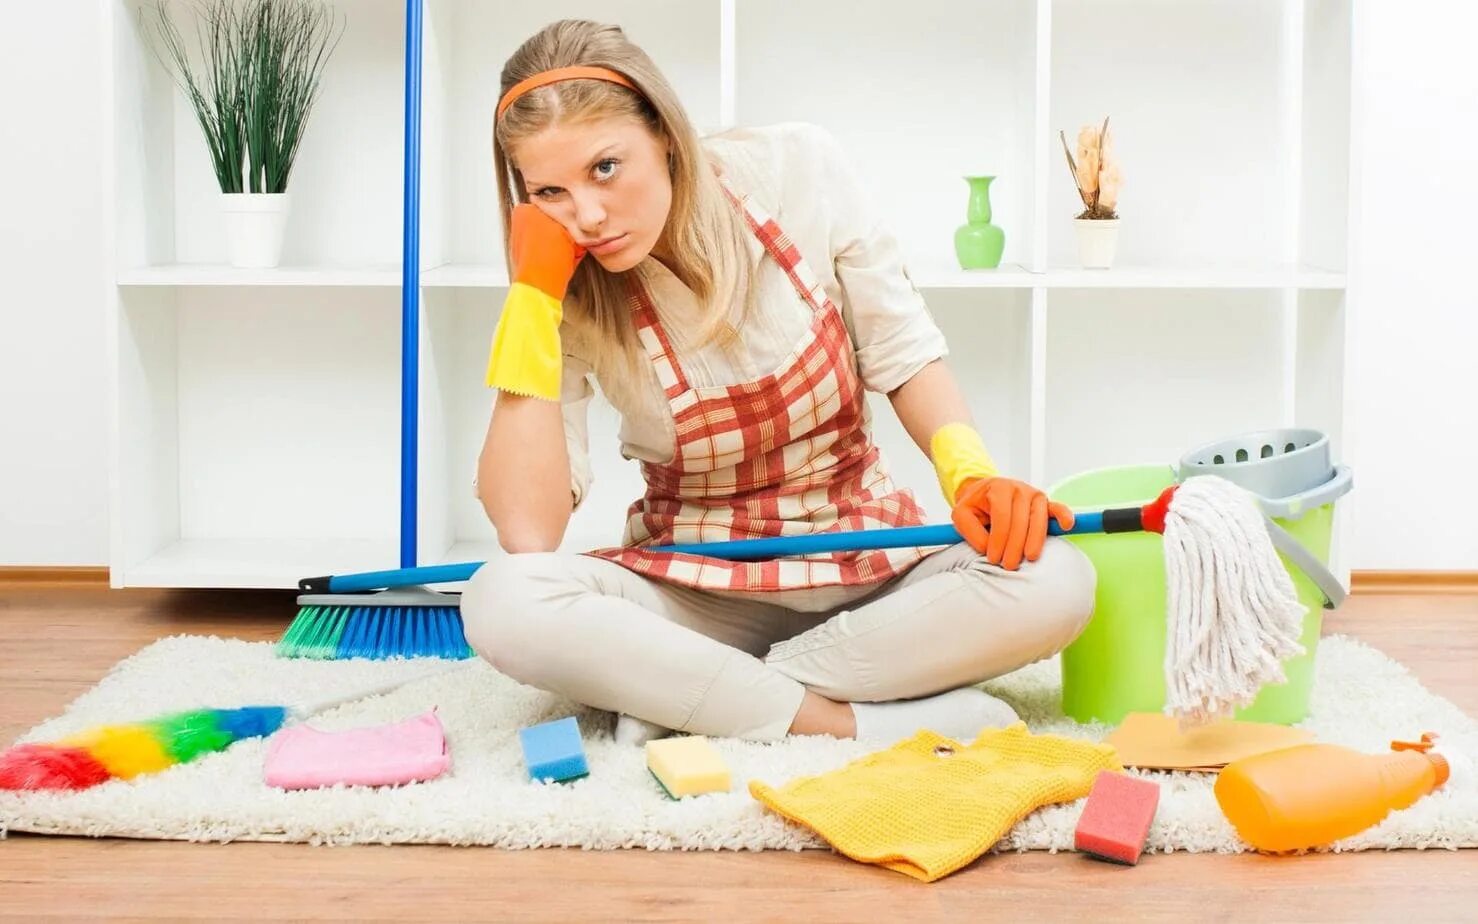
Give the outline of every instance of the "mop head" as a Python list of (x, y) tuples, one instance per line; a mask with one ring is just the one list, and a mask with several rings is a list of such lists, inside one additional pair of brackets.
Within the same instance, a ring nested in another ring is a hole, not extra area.
[(1224, 479), (1210, 475), (1191, 478), (1178, 485), (1165, 513), (1164, 541), (1169, 621), (1165, 660), (1166, 712), (1179, 718), (1182, 725), (1201, 724), (1231, 716), (1236, 708), (1250, 704), (1263, 686), (1287, 681), (1280, 661), (1304, 653), (1299, 640), (1307, 608), (1299, 601), (1291, 579), (1272, 544), (1262, 513), (1250, 493)]

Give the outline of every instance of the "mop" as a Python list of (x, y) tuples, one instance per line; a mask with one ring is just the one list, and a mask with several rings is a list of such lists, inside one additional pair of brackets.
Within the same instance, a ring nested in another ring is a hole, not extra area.
[[(1167, 589), (1166, 712), (1191, 725), (1231, 715), (1237, 707), (1249, 704), (1263, 685), (1286, 681), (1280, 661), (1304, 652), (1298, 641), (1306, 608), (1299, 600), (1272, 538), (1276, 527), (1264, 516), (1252, 494), (1217, 475), (1199, 475), (1166, 489), (1154, 502), (1144, 506), (1077, 512), (1070, 531), (1050, 520), (1050, 535), (1151, 531), (1164, 535)], [(949, 546), (964, 540), (952, 524), (849, 531), (836, 531), (770, 538), (656, 546), (651, 550), (734, 560), (755, 560), (885, 548)], [(469, 580), (483, 562), (466, 562), (311, 579), (303, 586), (330, 594)], [(402, 628), (374, 638), (360, 657), (394, 657), (407, 645)]]
[[(1062, 530), (1055, 521), (1049, 521), (1049, 535), (1146, 531), (1163, 534), (1167, 585), (1166, 712), (1180, 719), (1182, 725), (1202, 724), (1231, 716), (1236, 708), (1250, 704), (1263, 686), (1287, 681), (1281, 662), (1305, 651), (1298, 640), (1307, 608), (1301, 602), (1270, 535), (1271, 526), (1251, 493), (1217, 475), (1200, 475), (1166, 489), (1157, 500), (1143, 507), (1076, 513), (1072, 530)], [(738, 559), (915, 545), (951, 544), (962, 540), (952, 526), (927, 526), (713, 543), (671, 545), (656, 550)]]
[(1167, 508), (1163, 530), (1167, 589), (1166, 712), (1181, 719), (1182, 724), (1201, 724), (1229, 717), (1237, 707), (1250, 704), (1264, 685), (1286, 682), (1281, 661), (1305, 652), (1298, 640), (1307, 608), (1299, 601), (1291, 578), (1273, 546), (1262, 510), (1245, 490), (1217, 476), (1198, 476), (1180, 484)]

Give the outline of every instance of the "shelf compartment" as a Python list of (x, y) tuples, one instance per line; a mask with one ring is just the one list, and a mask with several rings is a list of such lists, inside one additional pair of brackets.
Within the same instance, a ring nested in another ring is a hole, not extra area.
[(1074, 216), (1083, 210), (1057, 136), (1060, 130), (1074, 146), (1079, 127), (1109, 118), (1115, 151), (1125, 173), (1118, 260), (1129, 265), (1274, 264), (1285, 260), (1285, 233), (1290, 221), (1285, 192), (1286, 178), (1298, 168), (1286, 152), (1295, 139), (1285, 138), (1283, 65), (1284, 5), (1280, 0), (1204, 0), (1192, 4), (1143, 0), (1103, 3), (1093, 0), (1052, 0), (1052, 27), (1047, 266), (1076, 263)]
[(1030, 264), (1033, 214), (1037, 3), (1025, 0), (981, 4), (959, 0), (922, 0), (908, 4), (906, 24), (901, 25), (895, 0), (866, 0), (849, 3), (795, 3), (788, 0), (745, 0), (737, 4), (736, 109), (740, 126), (799, 121), (820, 124), (838, 139), (883, 221), (898, 238), (909, 265), (954, 265), (953, 234), (964, 221), (968, 190), (964, 174), (996, 174), (991, 193), (994, 221), (1006, 231), (1005, 262)]
[[(282, 260), (287, 265), (368, 266), (399, 263), (401, 253), (404, 5), (400, 0), (356, 0), (339, 8), (345, 31), (323, 73), (320, 96), (307, 123), (288, 186), (291, 204)], [(150, 47), (139, 14), (154, 3), (118, 0), (109, 6), (114, 58), (111, 96), (114, 149), (113, 178), (118, 266), (152, 268), (221, 262), (226, 255), (226, 243), (219, 189), (194, 111)], [(187, 5), (174, 5), (177, 26), (186, 45), (196, 53), (195, 12)]]
[[(115, 577), (130, 585), (184, 586), (190, 567), (202, 567), (238, 586), (287, 586), (265, 582), (273, 556), (250, 550), (282, 542), (286, 563), (323, 574), (348, 562), (336, 552), (345, 541), (388, 544), (393, 553), (398, 526), (398, 293), (388, 289), (331, 290), (142, 287), (118, 289), (118, 387), (114, 446), (119, 528), (115, 533)], [(250, 558), (235, 572), (213, 559), (217, 549), (247, 549)], [(365, 568), (387, 564), (381, 559), (362, 563)]]
[(1095, 467), (1148, 463), (1172, 464), (1193, 447), (1242, 432), (1280, 426), (1283, 419), (1282, 293), (1229, 290), (1198, 292), (1193, 304), (1184, 293), (1164, 290), (1101, 291), (1066, 290), (1048, 295), (1045, 375), (1045, 485)]

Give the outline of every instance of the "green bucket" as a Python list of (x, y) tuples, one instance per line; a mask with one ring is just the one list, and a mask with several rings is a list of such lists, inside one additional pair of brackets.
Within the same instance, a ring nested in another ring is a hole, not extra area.
[[(1160, 712), (1165, 704), (1164, 661), (1167, 628), (1166, 583), (1162, 537), (1152, 532), (1071, 535), (1067, 537), (1090, 558), (1097, 572), (1095, 613), (1083, 633), (1062, 652), (1062, 693), (1064, 714), (1078, 721), (1117, 724), (1130, 712)], [(1302, 720), (1307, 714), (1326, 593), (1282, 553), (1300, 600), (1308, 607), (1300, 640), (1306, 653), (1284, 661), (1287, 683), (1265, 686), (1252, 704), (1237, 711), (1237, 718), (1288, 725)], [(1137, 506), (1149, 503), (1177, 480), (1175, 468), (1167, 465), (1140, 465), (1098, 469), (1072, 476), (1050, 488), (1050, 497), (1077, 510)], [(1292, 505), (1292, 516), (1272, 518), (1321, 562), (1327, 562), (1333, 523), (1333, 500), (1312, 506)]]

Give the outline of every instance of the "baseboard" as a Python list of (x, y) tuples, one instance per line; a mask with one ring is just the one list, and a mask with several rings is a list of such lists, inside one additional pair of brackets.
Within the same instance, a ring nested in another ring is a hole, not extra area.
[(58, 584), (95, 586), (108, 584), (110, 577), (109, 567), (103, 566), (0, 566), (0, 585)]
[[(1365, 594), (1478, 594), (1478, 571), (1404, 571), (1362, 570), (1351, 573), (1351, 592)], [(105, 566), (0, 566), (0, 585), (41, 584), (104, 585), (109, 584), (109, 569)]]
[(1478, 571), (1394, 571), (1365, 570), (1351, 572), (1351, 592), (1363, 594), (1478, 594)]

